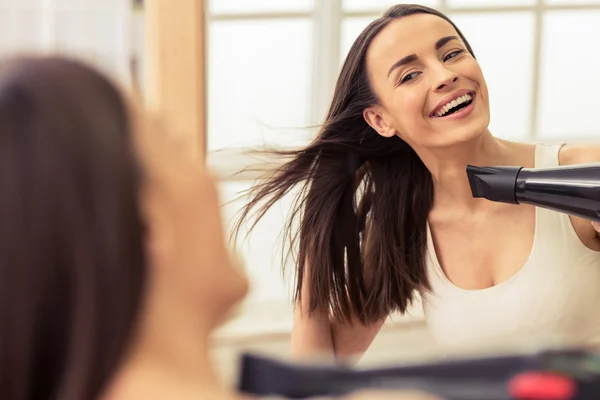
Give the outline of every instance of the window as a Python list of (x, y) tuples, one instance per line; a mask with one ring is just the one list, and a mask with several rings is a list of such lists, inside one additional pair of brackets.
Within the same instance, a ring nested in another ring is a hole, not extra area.
[(537, 0), (447, 0), (446, 5), (451, 8), (458, 8), (479, 7), (477, 8), (490, 7), (505, 8), (508, 6), (534, 6)]
[[(399, 3), (398, 1), (390, 0), (373, 0), (369, 1), (361, 0), (342, 0), (342, 10), (346, 12), (374, 12), (378, 14), (382, 12), (387, 8), (394, 5)], [(440, 2), (439, 0), (422, 0), (413, 3), (416, 3), (432, 7), (438, 7)]]
[(132, 42), (133, 0), (0, 0), (0, 24), (2, 31), (0, 38), (0, 56), (32, 52), (47, 51), (56, 52), (84, 59), (125, 84), (130, 84), (130, 62), (136, 48)]
[[(208, 13), (209, 29), (209, 90), (208, 131), (209, 165), (224, 177), (220, 184), (224, 202), (231, 201), (240, 190), (250, 187), (256, 177), (251, 173), (232, 178), (232, 173), (246, 166), (249, 161), (238, 151), (240, 147), (265, 143), (278, 146), (297, 145), (309, 140), (314, 131), (301, 128), (320, 122), (327, 109), (340, 66), (353, 41), (367, 24), (396, 2), (385, 0), (264, 0), (252, 2), (241, 0), (210, 0)], [(600, 35), (600, 1), (546, 0), (424, 0), (421, 4), (436, 7), (452, 17), (470, 42), (481, 65), (489, 87), (492, 116), (490, 130), (499, 137), (527, 141), (565, 139), (569, 140), (588, 139), (600, 133), (600, 129), (595, 121), (593, 94), (600, 91), (600, 80), (595, 72), (600, 66), (600, 56), (583, 43)], [(278, 236), (289, 204), (286, 200), (272, 210), (242, 249), (247, 269), (255, 288), (250, 302), (287, 300), (291, 289), (281, 278)], [(227, 222), (242, 203), (238, 201), (226, 206)]]
[(538, 137), (545, 140), (560, 140), (571, 135), (590, 140), (596, 139), (600, 133), (600, 128), (595, 117), (596, 99), (595, 94), (600, 91), (600, 78), (597, 73), (600, 62), (600, 56), (594, 48), (590, 47), (586, 38), (597, 38), (600, 34), (600, 9), (593, 11), (586, 10), (570, 11), (552, 11), (543, 15), (542, 44), (539, 75), (540, 85), (538, 120), (537, 124), (539, 128)]
[(233, 14), (267, 13), (286, 12), (310, 12), (313, 7), (313, 0), (288, 0), (284, 1), (278, 0), (256, 0), (252, 1), (242, 0), (210, 0), (206, 2), (209, 4), (210, 12), (215, 15), (228, 13)]
[[(250, 282), (251, 290), (246, 301), (251, 304), (258, 303), (281, 302), (281, 299), (287, 299), (291, 293), (291, 286), (282, 274), (282, 259), (286, 254), (282, 252), (280, 227), (283, 227), (287, 213), (290, 208), (293, 195), (292, 193), (270, 209), (248, 238), (248, 240), (240, 240), (238, 249), (244, 262), (243, 266)], [(236, 215), (244, 203), (244, 198), (239, 199), (241, 193), (252, 185), (255, 181), (249, 180), (247, 181), (224, 181), (220, 183), (220, 195), (224, 204), (223, 215), (225, 226), (230, 228)], [(240, 235), (242, 239), (247, 232), (247, 225), (241, 229)], [(286, 278), (291, 276), (286, 274)]]
[(209, 133), (208, 150), (260, 145), (264, 143), (281, 146), (296, 145), (307, 139), (306, 130), (294, 129), (308, 126), (310, 122), (310, 112), (313, 22), (308, 18), (289, 18), (270, 20), (214, 21), (209, 28), (208, 77), (208, 96), (209, 132), (215, 132), (214, 136)]

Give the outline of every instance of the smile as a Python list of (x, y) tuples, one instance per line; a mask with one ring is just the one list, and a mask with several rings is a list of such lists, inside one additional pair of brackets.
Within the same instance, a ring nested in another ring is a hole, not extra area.
[(473, 108), (472, 106), (474, 102), (475, 98), (475, 92), (469, 92), (454, 99), (444, 104), (439, 107), (433, 112), (431, 116), (435, 118), (448, 118), (452, 116), (464, 116), (469, 113)]

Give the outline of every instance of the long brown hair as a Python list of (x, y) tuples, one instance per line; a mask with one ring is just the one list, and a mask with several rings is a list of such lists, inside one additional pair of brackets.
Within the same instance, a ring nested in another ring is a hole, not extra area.
[(117, 368), (129, 341), (141, 298), (145, 274), (144, 229), (138, 208), (138, 191), (140, 176), (133, 146), (128, 109), (119, 91), (99, 73), (80, 63), (56, 57), (25, 57), (3, 62), (0, 66), (0, 392), (3, 400), (51, 399), (70, 400), (96, 398)]
[(431, 174), (414, 151), (400, 137), (384, 138), (371, 128), (363, 118), (363, 110), (379, 101), (370, 86), (365, 60), (367, 50), (375, 36), (393, 20), (415, 14), (433, 14), (453, 25), (472, 55), (472, 49), (458, 28), (440, 11), (418, 5), (396, 5), (387, 10), (383, 16), (370, 23), (356, 39), (342, 67), (329, 111), (317, 137), (310, 145), (297, 151), (279, 151), (275, 153), (292, 158), (250, 190), (251, 200), (242, 210), (234, 230), (236, 237), (243, 221), (255, 215), (251, 229), (271, 206), (298, 185), (300, 189), (285, 227), (286, 235), (297, 248), (294, 301), (300, 303), (303, 284), (309, 285), (309, 311), (330, 310), (335, 318), (349, 321), (354, 314), (364, 324), (374, 323), (394, 311), (405, 312), (413, 299), (415, 290), (427, 290), (428, 284), (425, 270), (426, 224), (433, 200), (433, 187)]

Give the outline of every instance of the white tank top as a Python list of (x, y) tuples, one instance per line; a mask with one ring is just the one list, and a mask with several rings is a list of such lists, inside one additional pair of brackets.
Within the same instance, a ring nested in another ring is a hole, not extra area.
[[(530, 255), (522, 269), (509, 279), (495, 286), (480, 290), (464, 290), (451, 283), (441, 268), (436, 255), (429, 226), (427, 226), (427, 272), (432, 291), (422, 294), (423, 306), (426, 322), (433, 338), (442, 346), (467, 346), (520, 341), (536, 337), (541, 337), (577, 345), (600, 345), (600, 252), (592, 251), (583, 245), (575, 232), (567, 215), (536, 207), (534, 241)], [(561, 144), (537, 144), (535, 152), (535, 168), (559, 166), (558, 155)]]

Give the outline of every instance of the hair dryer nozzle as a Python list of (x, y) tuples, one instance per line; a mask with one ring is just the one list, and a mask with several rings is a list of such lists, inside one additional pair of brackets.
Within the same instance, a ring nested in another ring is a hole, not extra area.
[(468, 165), (466, 170), (473, 197), (476, 198), (485, 198), (492, 201), (505, 203), (518, 204), (515, 193), (517, 178), (522, 167), (480, 167)]

